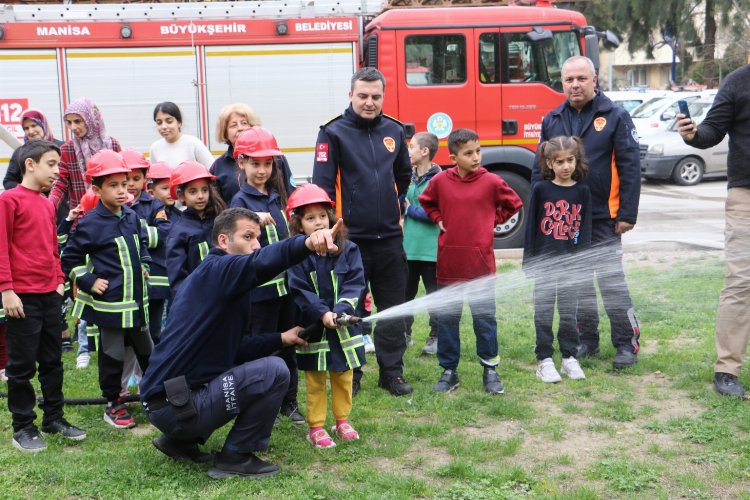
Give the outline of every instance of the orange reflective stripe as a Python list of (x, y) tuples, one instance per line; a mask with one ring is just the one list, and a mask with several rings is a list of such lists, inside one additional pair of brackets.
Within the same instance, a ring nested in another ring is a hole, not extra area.
[(620, 185), (618, 169), (615, 160), (615, 153), (613, 149), (611, 164), (611, 183), (608, 204), (611, 219), (616, 219), (619, 210), (620, 202)]
[(335, 210), (337, 218), (343, 218), (342, 203), (341, 182), (340, 169), (337, 165), (337, 172), (335, 188), (336, 192), (335, 193), (335, 201), (336, 205)]

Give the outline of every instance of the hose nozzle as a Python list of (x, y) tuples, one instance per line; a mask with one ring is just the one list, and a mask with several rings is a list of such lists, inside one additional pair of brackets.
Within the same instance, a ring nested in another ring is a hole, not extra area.
[(356, 324), (362, 322), (362, 318), (346, 314), (342, 314), (336, 317), (336, 322), (337, 326), (342, 327)]

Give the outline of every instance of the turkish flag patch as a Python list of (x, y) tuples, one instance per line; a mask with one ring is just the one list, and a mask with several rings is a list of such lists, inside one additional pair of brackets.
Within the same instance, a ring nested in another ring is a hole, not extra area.
[(318, 143), (316, 149), (316, 157), (315, 161), (317, 162), (328, 163), (328, 155), (329, 143)]

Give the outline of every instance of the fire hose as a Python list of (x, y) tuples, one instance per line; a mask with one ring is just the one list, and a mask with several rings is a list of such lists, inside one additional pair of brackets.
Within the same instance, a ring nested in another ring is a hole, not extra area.
[[(64, 405), (103, 405), (108, 403), (107, 399), (102, 397), (95, 398), (64, 398)], [(336, 323), (338, 327), (344, 327), (358, 323), (363, 320), (358, 317), (344, 314), (337, 316)], [(306, 339), (323, 325), (319, 322), (317, 322), (303, 329), (298, 336), (303, 339)], [(124, 403), (140, 402), (140, 395), (128, 395), (119, 399)], [(40, 405), (44, 403), (44, 399), (38, 396), (37, 401)], [(0, 398), (7, 398), (9, 394), (0, 392)], [(271, 355), (280, 354), (283, 350), (282, 348)]]

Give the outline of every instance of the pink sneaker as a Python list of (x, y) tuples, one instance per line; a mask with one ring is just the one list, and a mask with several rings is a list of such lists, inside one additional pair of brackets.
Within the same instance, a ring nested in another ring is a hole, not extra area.
[(345, 441), (359, 440), (359, 434), (348, 422), (344, 422), (339, 424), (332, 427), (332, 433), (341, 439)]
[(335, 442), (334, 442), (324, 428), (320, 428), (314, 431), (311, 429), (307, 436), (307, 441), (315, 447), (320, 449), (324, 449), (331, 448), (336, 446)]

